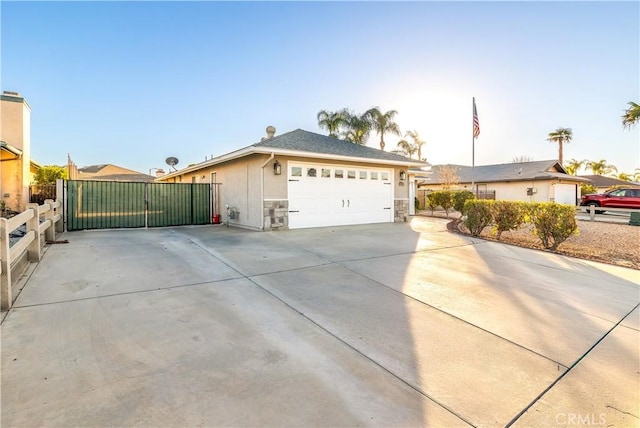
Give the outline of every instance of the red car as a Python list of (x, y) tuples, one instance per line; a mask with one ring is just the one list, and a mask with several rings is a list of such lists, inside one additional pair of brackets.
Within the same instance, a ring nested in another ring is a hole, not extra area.
[[(583, 196), (580, 205), (583, 206), (591, 206), (617, 208), (625, 208), (640, 209), (640, 188), (619, 188), (600, 194), (588, 194)], [(597, 213), (603, 212), (605, 210), (598, 210)]]

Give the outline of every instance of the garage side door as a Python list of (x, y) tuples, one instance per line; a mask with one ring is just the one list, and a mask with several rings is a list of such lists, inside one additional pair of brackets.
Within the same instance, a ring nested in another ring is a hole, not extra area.
[(557, 203), (564, 204), (577, 205), (577, 189), (575, 184), (556, 184), (554, 187), (554, 201)]
[(289, 228), (299, 228), (389, 222), (393, 221), (392, 214), (392, 175), (390, 170), (361, 167), (350, 167), (326, 165), (298, 164), (291, 163), (288, 167)]

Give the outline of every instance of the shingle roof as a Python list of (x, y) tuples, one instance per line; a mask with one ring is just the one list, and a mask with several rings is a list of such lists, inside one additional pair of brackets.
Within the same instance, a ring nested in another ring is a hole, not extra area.
[(98, 172), (107, 166), (109, 165), (107, 164), (102, 164), (100, 165), (93, 165), (81, 168), (78, 169), (79, 172), (90, 173), (96, 173)]
[(598, 175), (580, 175), (580, 177), (587, 179), (591, 181), (595, 187), (609, 187), (619, 185), (638, 185), (638, 183), (634, 182), (625, 181), (610, 177)]
[(319, 154), (323, 154), (390, 161), (416, 163), (417, 161), (404, 156), (357, 144), (300, 129), (297, 129), (251, 145), (257, 148), (261, 147), (305, 152)]
[(554, 160), (549, 160), (545, 161), (541, 161), (501, 164), (477, 166), (472, 171), (472, 167), (459, 165), (436, 165), (432, 166), (432, 176), (425, 180), (428, 183), (439, 184), (439, 169), (445, 166), (457, 168), (457, 175), (461, 183), (471, 183), (473, 174), (473, 179), (476, 183), (493, 182), (535, 180), (556, 178), (569, 179), (576, 181), (589, 181), (582, 178), (568, 175), (558, 162)]

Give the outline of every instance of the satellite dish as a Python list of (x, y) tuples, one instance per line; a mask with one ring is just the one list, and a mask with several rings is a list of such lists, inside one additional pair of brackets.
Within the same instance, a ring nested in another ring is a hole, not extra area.
[(178, 158), (174, 157), (167, 157), (165, 161), (167, 165), (168, 165), (174, 169), (175, 170), (176, 170), (175, 165), (177, 165), (179, 161)]

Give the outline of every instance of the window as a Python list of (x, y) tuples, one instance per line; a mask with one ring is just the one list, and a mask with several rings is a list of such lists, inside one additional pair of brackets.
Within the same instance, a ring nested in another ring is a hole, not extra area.
[(337, 178), (343, 178), (343, 170), (334, 170), (334, 177)]
[(388, 172), (381, 172), (381, 180), (389, 180), (389, 176)]
[(371, 175), (371, 180), (378, 180), (378, 172), (373, 171), (369, 174)]
[(310, 177), (315, 177), (317, 176), (317, 172), (316, 168), (308, 168), (307, 171), (307, 176)]
[(359, 176), (360, 179), (367, 179), (367, 172), (365, 171), (360, 171)]
[(321, 173), (321, 177), (325, 178), (329, 178), (330, 176), (330, 169), (328, 169), (322, 168)]
[(356, 172), (352, 170), (349, 170), (347, 175), (348, 179), (355, 179), (356, 177)]
[(296, 177), (301, 177), (302, 175), (302, 168), (300, 167), (292, 167), (291, 172), (291, 176)]

